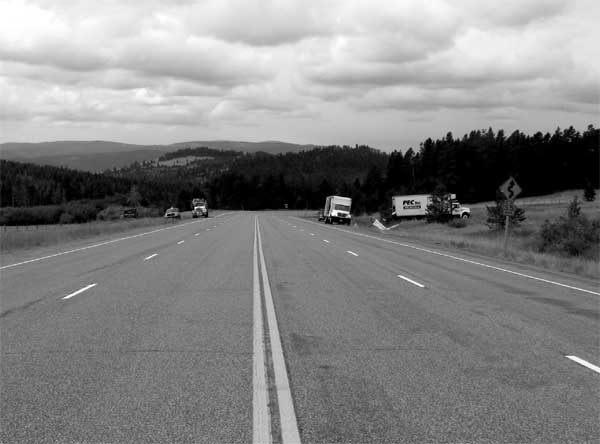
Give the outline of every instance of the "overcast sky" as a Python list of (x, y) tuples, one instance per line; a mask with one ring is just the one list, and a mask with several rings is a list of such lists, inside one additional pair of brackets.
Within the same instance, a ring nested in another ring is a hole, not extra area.
[(270, 140), (322, 144), (367, 144), (384, 149), (416, 147), (425, 137), (441, 138), (450, 130), (458, 137), (472, 129), (485, 128), (553, 131), (558, 126), (574, 125), (579, 131), (599, 122), (600, 36), (600, 2), (596, 0), (423, 0), (355, 1), (153, 0), (135, 1), (1, 0), (0, 5), (0, 141), (107, 140), (146, 144), (208, 139), (261, 141)]

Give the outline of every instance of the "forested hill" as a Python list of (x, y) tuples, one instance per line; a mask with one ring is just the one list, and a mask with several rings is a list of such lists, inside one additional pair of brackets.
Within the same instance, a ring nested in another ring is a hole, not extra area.
[(19, 143), (13, 142), (0, 144), (0, 159), (24, 162), (30, 162), (43, 165), (59, 166), (93, 172), (99, 172), (109, 169), (125, 167), (135, 162), (147, 162), (154, 161), (163, 154), (187, 148), (192, 149), (203, 147), (217, 151), (230, 152), (234, 151), (246, 153), (265, 152), (272, 154), (294, 152), (310, 149), (315, 145), (302, 145), (276, 141), (251, 142), (219, 140), (215, 141), (200, 141), (180, 142), (167, 145), (137, 145), (106, 141), (62, 141), (31, 143)]
[(437, 140), (427, 139), (422, 143), (418, 152), (410, 150), (403, 154), (396, 152), (391, 154), (387, 172), (387, 188), (405, 192), (430, 192), (439, 182), (459, 195), (461, 200), (469, 203), (493, 199), (496, 188), (512, 174), (524, 190), (524, 195), (539, 195), (567, 189), (582, 188), (589, 184), (598, 189), (600, 181), (600, 130), (590, 125), (582, 134), (571, 126), (564, 130), (557, 128), (553, 134), (538, 132), (529, 136), (517, 130), (507, 136), (502, 129), (496, 133), (491, 129), (473, 131), (459, 139), (448, 133), (445, 138)]
[[(289, 208), (319, 208), (326, 196), (334, 193), (352, 196), (354, 212), (373, 211), (388, 204), (391, 194), (428, 193), (441, 183), (464, 203), (494, 199), (497, 187), (512, 174), (523, 188), (523, 196), (544, 194), (567, 189), (600, 186), (600, 131), (591, 125), (582, 133), (571, 127), (564, 130), (558, 129), (552, 134), (539, 132), (529, 136), (517, 130), (508, 136), (501, 130), (477, 130), (456, 139), (451, 133), (439, 140), (426, 139), (417, 150), (396, 151), (390, 154), (366, 146), (346, 147), (333, 146), (316, 148), (294, 153), (279, 154), (231, 152), (211, 161), (210, 151), (205, 148), (191, 154), (205, 154), (206, 160), (179, 166), (153, 166), (135, 164), (128, 168), (101, 174), (84, 173), (66, 169), (2, 161), (0, 197), (2, 206), (23, 206), (56, 204), (79, 199), (100, 199), (117, 195), (126, 195), (134, 187), (141, 197), (140, 204), (161, 207), (175, 204), (186, 209), (192, 197), (207, 197), (213, 208), (249, 209), (280, 208), (287, 204)], [(178, 154), (183, 156), (191, 153), (184, 150)]]

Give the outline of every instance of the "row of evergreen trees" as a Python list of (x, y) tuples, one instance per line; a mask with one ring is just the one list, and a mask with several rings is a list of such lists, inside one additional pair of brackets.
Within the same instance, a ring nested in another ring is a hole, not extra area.
[(213, 208), (245, 209), (250, 210), (273, 208), (321, 208), (327, 195), (338, 194), (352, 197), (354, 213), (372, 212), (389, 206), (392, 194), (431, 193), (440, 183), (464, 202), (493, 200), (498, 186), (511, 174), (521, 184), (525, 195), (539, 195), (572, 188), (598, 188), (600, 184), (600, 130), (590, 126), (582, 134), (572, 127), (549, 134), (536, 133), (530, 136), (516, 130), (507, 138), (502, 130), (496, 133), (491, 129), (473, 131), (459, 139), (450, 134), (439, 140), (426, 139), (417, 150), (395, 151), (389, 154), (366, 146), (328, 146), (302, 152), (273, 155), (263, 153), (229, 156), (227, 161), (216, 166), (214, 162), (187, 167), (174, 167), (157, 174), (138, 168), (95, 174), (47, 166), (1, 161), (0, 205), (15, 207), (58, 204), (83, 199), (95, 200), (129, 195), (134, 187), (139, 196), (139, 205), (165, 208), (174, 205), (187, 210), (193, 197), (206, 197)]

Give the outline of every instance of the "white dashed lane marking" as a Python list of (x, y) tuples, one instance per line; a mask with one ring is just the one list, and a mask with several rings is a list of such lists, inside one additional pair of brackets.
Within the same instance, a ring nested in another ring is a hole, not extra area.
[(330, 242), (329, 240), (323, 239), (323, 242), (327, 243), (331, 243)]
[(425, 286), (411, 279), (401, 275), (397, 275), (397, 277), (398, 277), (417, 286), (421, 288), (424, 288)]
[(346, 252), (354, 256), (358, 257), (359, 255), (356, 253), (349, 250), (346, 251)]
[(181, 240), (183, 241), (179, 241), (177, 244), (179, 245), (184, 243), (186, 241)]
[(153, 254), (149, 256), (145, 258), (144, 257), (144, 261), (146, 261), (153, 258), (157, 256), (159, 254)]
[(63, 297), (62, 299), (69, 299), (85, 291), (98, 285), (97, 283), (94, 283), (80, 289), (68, 295)]
[[(114, 239), (99, 243), (54, 254), (24, 261), (7, 265), (0, 266), (0, 270), (15, 267), (22, 265), (44, 260), (64, 255), (86, 250), (130, 239), (136, 238), (167, 230), (180, 228), (193, 223), (198, 223), (194, 220), (193, 222), (189, 222), (178, 225), (174, 225), (166, 228), (162, 228), (134, 235)], [(225, 214), (219, 214), (217, 217), (223, 216)]]
[(576, 356), (567, 356), (565, 357), (569, 359), (596, 372), (596, 373), (600, 373), (600, 367), (594, 365)]
[[(377, 240), (386, 243), (408, 248), (418, 251), (424, 252), (474, 265), (518, 276), (529, 279), (579, 291), (600, 296), (600, 292), (577, 287), (546, 279), (522, 273), (496, 266), (467, 259), (462, 257), (456, 256), (425, 248), (381, 238), (376, 236), (361, 233), (357, 233), (350, 231), (334, 227), (326, 227), (329, 229), (335, 230), (353, 235)], [(311, 224), (321, 226), (319, 223), (308, 221), (303, 221)]]

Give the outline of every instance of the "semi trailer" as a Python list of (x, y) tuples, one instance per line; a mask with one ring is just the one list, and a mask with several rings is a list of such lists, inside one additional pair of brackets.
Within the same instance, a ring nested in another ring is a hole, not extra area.
[[(416, 195), (400, 195), (392, 197), (392, 217), (397, 219), (408, 218), (423, 218), (427, 216), (427, 208), (432, 202), (432, 194), (418, 194)], [(470, 218), (470, 208), (462, 206), (456, 199), (456, 194), (447, 194), (445, 201), (448, 205), (448, 209), (454, 217), (461, 218)]]

